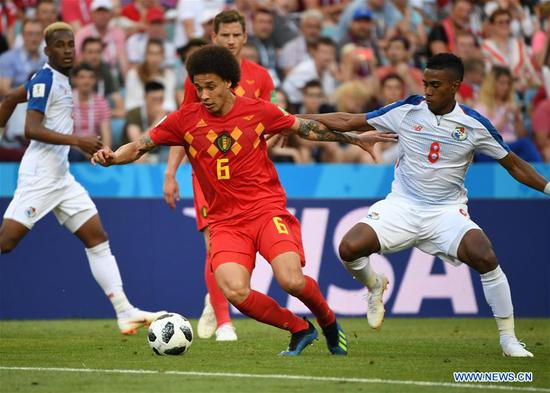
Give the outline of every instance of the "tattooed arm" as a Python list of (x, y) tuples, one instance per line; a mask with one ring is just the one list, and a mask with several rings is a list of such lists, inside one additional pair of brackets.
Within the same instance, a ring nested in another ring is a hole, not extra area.
[(354, 114), (342, 112), (334, 112), (336, 113), (316, 114), (300, 114), (296, 117), (317, 121), (323, 124), (330, 129), (338, 131), (368, 131), (376, 129), (368, 123), (364, 114)]
[(397, 138), (396, 134), (377, 131), (370, 131), (359, 134), (348, 132), (342, 132), (329, 130), (326, 126), (317, 121), (308, 119), (296, 118), (294, 125), (290, 128), (291, 132), (298, 134), (301, 138), (310, 140), (323, 142), (332, 141), (358, 145), (364, 150), (373, 155), (373, 146), (378, 142), (396, 142)]
[(144, 154), (150, 151), (156, 147), (149, 134), (150, 133), (146, 133), (136, 141), (126, 144), (122, 146), (114, 152), (109, 147), (105, 147), (95, 153), (91, 159), (92, 164), (99, 164), (106, 167), (112, 165), (121, 165), (133, 162), (140, 158)]

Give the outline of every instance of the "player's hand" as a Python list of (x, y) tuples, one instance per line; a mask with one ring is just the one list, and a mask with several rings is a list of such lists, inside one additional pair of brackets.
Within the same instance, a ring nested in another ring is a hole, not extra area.
[(278, 146), (282, 148), (286, 146), (287, 144), (288, 139), (288, 135), (287, 135), (283, 133), (278, 133), (276, 134), (267, 134), (265, 135), (265, 139), (267, 143), (268, 148), (270, 148)]
[(77, 145), (81, 150), (90, 155), (92, 155), (102, 148), (103, 144), (99, 136), (88, 136), (84, 137), (79, 137), (78, 140)]
[(96, 164), (100, 164), (102, 166), (106, 167), (111, 165), (114, 163), (115, 155), (115, 154), (109, 147), (105, 147), (101, 149), (94, 153), (90, 161), (95, 166)]
[(355, 144), (362, 148), (374, 157), (374, 145), (379, 142), (385, 142), (396, 143), (398, 139), (397, 134), (393, 133), (378, 131), (368, 131), (356, 136), (357, 140)]
[(170, 175), (165, 175), (165, 178), (163, 188), (163, 194), (164, 200), (168, 205), (171, 209), (175, 209), (176, 203), (180, 201), (179, 186), (174, 176)]

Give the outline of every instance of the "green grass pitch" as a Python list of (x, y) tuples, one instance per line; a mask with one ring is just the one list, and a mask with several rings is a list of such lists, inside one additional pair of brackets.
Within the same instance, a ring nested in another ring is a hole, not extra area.
[[(236, 320), (239, 342), (221, 343), (196, 338), (188, 353), (182, 356), (164, 357), (154, 355), (146, 343), (146, 330), (141, 330), (138, 335), (125, 337), (119, 334), (114, 320), (10, 321), (0, 321), (0, 392), (132, 392), (162, 393), (169, 392), (284, 392), (415, 392), (550, 391), (550, 320), (522, 319), (516, 321), (517, 336), (526, 343), (536, 358), (526, 359), (503, 358), (498, 343), (495, 322), (491, 319), (425, 319), (389, 318), (380, 332), (370, 330), (365, 319), (341, 319), (340, 321), (349, 338), (349, 357), (329, 356), (323, 336), (297, 358), (282, 358), (276, 355), (288, 345), (288, 333), (248, 320)], [(453, 371), (527, 371), (533, 373), (533, 383), (481, 383), (466, 385), (453, 382)]]

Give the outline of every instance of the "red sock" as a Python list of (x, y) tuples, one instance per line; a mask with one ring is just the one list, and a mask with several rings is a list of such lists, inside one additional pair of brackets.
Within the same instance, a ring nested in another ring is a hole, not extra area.
[(206, 284), (210, 297), (210, 301), (214, 311), (217, 321), (217, 325), (218, 327), (226, 323), (231, 323), (231, 320), (229, 310), (229, 303), (223, 294), (223, 293), (217, 284), (213, 270), (211, 266), (210, 259), (206, 256), (205, 265), (205, 272), (204, 270)]
[(304, 319), (300, 318), (287, 309), (282, 307), (272, 298), (255, 290), (251, 290), (247, 298), (241, 303), (236, 306), (242, 313), (258, 321), (295, 333), (308, 328), (308, 324)]
[(316, 281), (312, 278), (308, 276), (305, 276), (306, 285), (300, 294), (296, 297), (302, 301), (312, 312), (316, 317), (319, 324), (322, 328), (326, 327), (335, 322), (336, 318), (334, 312), (331, 310), (322, 294)]

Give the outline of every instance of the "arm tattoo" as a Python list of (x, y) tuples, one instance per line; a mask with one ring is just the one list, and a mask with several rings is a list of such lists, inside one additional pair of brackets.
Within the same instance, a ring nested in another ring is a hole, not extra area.
[(314, 120), (310, 120), (298, 118), (299, 124), (299, 128), (298, 133), (300, 137), (306, 139), (316, 141), (334, 141), (346, 143), (354, 143), (355, 139), (355, 135), (331, 130), (321, 129), (321, 123)]
[(140, 154), (144, 154), (149, 151), (155, 148), (156, 146), (155, 144), (148, 133), (147, 133), (140, 137), (139, 142), (139, 150)]

